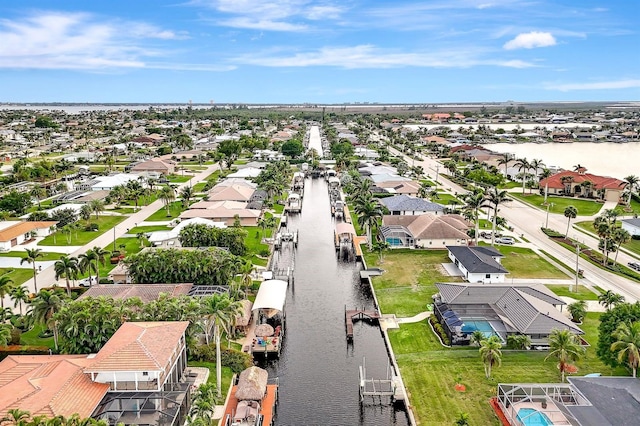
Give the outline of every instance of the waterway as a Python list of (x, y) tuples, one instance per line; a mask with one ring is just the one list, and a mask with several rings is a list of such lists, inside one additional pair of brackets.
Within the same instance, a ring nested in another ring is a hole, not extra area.
[(518, 158), (526, 158), (530, 161), (534, 159), (542, 159), (547, 166), (556, 166), (566, 169), (573, 170), (574, 166), (579, 164), (587, 168), (588, 172), (598, 175), (609, 176), (622, 179), (630, 175), (640, 175), (640, 142), (615, 143), (607, 142), (603, 143), (583, 142), (575, 142), (573, 143), (523, 143), (511, 144), (507, 143), (483, 144), (485, 148), (501, 153), (512, 153)]
[(302, 214), (290, 216), (288, 226), (290, 231), (299, 230), (299, 242), (295, 258), (294, 282), (289, 287), (286, 305), (286, 333), (280, 358), (261, 363), (269, 370), (270, 377), (279, 377), (279, 401), (276, 420), (276, 425), (365, 425), (369, 426), (408, 425), (406, 411), (388, 404), (388, 398), (383, 398), (384, 404), (359, 404), (358, 368), (366, 356), (367, 377), (385, 378), (389, 359), (379, 326), (360, 322), (355, 322), (353, 344), (346, 341), (344, 315), (345, 307), (374, 307), (373, 299), (368, 285), (360, 284), (359, 274), (360, 264), (339, 262), (336, 257), (333, 232), (335, 225), (330, 213), (330, 206), (326, 183), (320, 179), (307, 179)]

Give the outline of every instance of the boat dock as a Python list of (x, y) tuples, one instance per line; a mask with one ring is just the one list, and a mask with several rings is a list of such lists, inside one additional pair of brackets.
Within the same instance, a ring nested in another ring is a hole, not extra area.
[[(272, 425), (275, 412), (275, 407), (277, 403), (278, 384), (268, 384), (266, 394), (260, 405), (260, 414), (262, 417), (261, 425), (266, 426)], [(233, 422), (233, 418), (238, 404), (237, 398), (235, 397), (238, 385), (234, 385), (231, 390), (225, 409), (223, 421), (219, 423), (223, 426), (231, 426)]]
[(358, 320), (371, 321), (375, 321), (379, 320), (380, 316), (379, 312), (376, 310), (371, 310), (359, 309), (347, 310), (345, 306), (345, 316), (346, 336), (348, 340), (353, 340), (353, 322)]

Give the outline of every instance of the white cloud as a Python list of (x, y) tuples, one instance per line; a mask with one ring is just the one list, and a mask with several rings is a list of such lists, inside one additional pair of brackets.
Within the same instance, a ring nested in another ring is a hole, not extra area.
[(218, 21), (219, 25), (237, 28), (254, 29), (264, 31), (287, 31), (292, 32), (305, 30), (308, 26), (296, 24), (292, 24), (287, 22), (267, 19), (254, 19), (246, 17), (238, 17), (230, 19)]
[(477, 52), (466, 50), (457, 50), (449, 49), (440, 51), (420, 52), (405, 52), (379, 48), (372, 45), (360, 45), (347, 47), (324, 47), (318, 50), (305, 52), (299, 52), (287, 55), (268, 54), (258, 55), (253, 54), (234, 58), (234, 62), (269, 67), (294, 67), (327, 66), (349, 69), (377, 69), (411, 67), (451, 68), (466, 68), (474, 66), (483, 65), (517, 68), (531, 67), (536, 65), (519, 60), (484, 59), (479, 57)]
[(608, 90), (621, 89), (640, 88), (640, 79), (628, 79), (624, 80), (605, 81), (597, 82), (574, 83), (558, 84), (549, 84), (544, 87), (548, 90), (556, 90), (565, 92), (570, 91), (593, 90)]
[(552, 34), (548, 32), (534, 32), (523, 33), (519, 34), (513, 39), (504, 44), (503, 48), (507, 50), (523, 49), (528, 49), (552, 46), (556, 44), (556, 40)]

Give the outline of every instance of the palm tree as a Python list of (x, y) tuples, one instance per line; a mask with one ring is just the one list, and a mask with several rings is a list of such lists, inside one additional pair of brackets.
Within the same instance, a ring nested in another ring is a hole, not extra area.
[[(89, 275), (91, 278), (92, 273), (96, 274), (97, 277), (99, 267), (96, 261), (97, 260), (97, 256), (93, 249), (89, 249), (85, 253), (78, 255), (78, 270), (82, 273), (89, 271)], [(91, 285), (92, 281), (90, 278), (89, 284)]]
[(79, 270), (79, 266), (77, 257), (65, 256), (61, 256), (59, 260), (54, 263), (55, 279), (57, 280), (62, 277), (65, 278), (68, 296), (71, 296), (71, 288), (70, 281), (71, 279), (76, 280)]
[(163, 186), (159, 192), (159, 197), (163, 202), (166, 209), (166, 213), (167, 217), (171, 216), (169, 209), (170, 207), (170, 203), (174, 200), (176, 196), (174, 188), (169, 186)]
[(193, 196), (193, 188), (190, 186), (184, 186), (180, 191), (180, 197), (182, 200), (183, 207), (188, 207), (189, 205), (190, 200)]
[(566, 369), (570, 362), (578, 361), (585, 351), (583, 347), (580, 344), (577, 336), (568, 329), (561, 330), (557, 329), (554, 329), (549, 337), (549, 343), (550, 351), (545, 360), (552, 357), (558, 359), (558, 366), (561, 373), (562, 382), (564, 382)]
[(138, 210), (138, 204), (139, 198), (144, 195), (144, 189), (141, 183), (137, 180), (131, 180), (127, 182), (126, 187), (130, 198), (133, 198), (135, 205), (134, 212)]
[(495, 238), (497, 222), (497, 217), (499, 209), (499, 205), (509, 200), (508, 196), (508, 192), (505, 190), (500, 190), (496, 187), (490, 188), (485, 197), (485, 203), (488, 203), (488, 207), (491, 207), (493, 211), (492, 226), (492, 234), (491, 245), (493, 246), (495, 243)]
[(254, 265), (251, 261), (247, 260), (248, 261), (243, 262), (239, 269), (239, 273), (241, 274), (241, 281), (245, 288), (245, 295), (248, 291), (248, 288), (252, 285), (253, 281), (252, 274), (255, 269)]
[(469, 415), (468, 413), (460, 412), (457, 419), (455, 421), (455, 426), (469, 426)]
[(527, 172), (531, 167), (530, 163), (528, 162), (526, 158), (520, 158), (522, 159), (517, 159), (515, 163), (514, 164), (518, 169), (521, 173), (522, 179), (522, 191), (523, 195), (525, 193), (525, 189), (527, 178)]
[(37, 273), (36, 266), (36, 260), (39, 258), (44, 256), (41, 249), (37, 248), (29, 249), (25, 249), (26, 256), (22, 258), (20, 263), (21, 265), (26, 262), (32, 264), (33, 272), (33, 277), (35, 293), (38, 293), (36, 278)]
[(621, 245), (626, 243), (630, 241), (632, 237), (628, 231), (624, 229), (615, 227), (612, 233), (612, 237), (613, 241), (616, 246), (616, 255), (615, 253), (614, 263), (617, 262), (617, 258), (620, 250)]
[(497, 336), (493, 335), (487, 339), (481, 340), (480, 345), (479, 352), (484, 363), (486, 379), (491, 377), (491, 370), (494, 365), (500, 366), (502, 353), (501, 352), (502, 342)]
[(567, 230), (566, 231), (565, 238), (566, 236), (567, 238), (570, 227), (570, 223), (571, 219), (573, 219), (577, 217), (578, 209), (572, 205), (570, 205), (565, 208), (564, 212), (564, 216), (568, 218)]
[(626, 177), (625, 176), (624, 182), (620, 185), (625, 185), (625, 186), (628, 191), (629, 195), (627, 199), (627, 207), (629, 207), (631, 202), (633, 192), (634, 188), (636, 188), (640, 187), (640, 178), (634, 175), (630, 175)]
[(37, 200), (39, 210), (41, 207), (41, 202), (42, 198), (46, 197), (46, 190), (43, 186), (36, 185), (31, 189), (30, 194), (31, 196)]
[(26, 425), (31, 417), (30, 413), (27, 411), (21, 410), (17, 408), (13, 408), (8, 410), (6, 416), (1, 419), (0, 424), (7, 420), (10, 424), (17, 425)]
[(378, 223), (378, 219), (382, 217), (383, 213), (382, 208), (378, 202), (374, 200), (367, 200), (363, 199), (353, 207), (358, 216), (357, 221), (360, 226), (365, 228), (367, 236), (369, 250), (371, 251), (373, 246), (372, 235), (372, 228)]
[(629, 325), (625, 323), (620, 323), (612, 336), (618, 340), (611, 345), (611, 350), (618, 353), (618, 361), (622, 363), (625, 357), (630, 368), (631, 367), (633, 376), (635, 379), (638, 366), (640, 363), (640, 322), (636, 321)]
[(498, 165), (505, 165), (505, 180), (508, 176), (508, 166), (509, 162), (513, 160), (513, 158), (512, 154), (508, 153), (504, 153), (503, 152), (502, 157), (500, 157), (498, 161)]
[(577, 323), (582, 321), (582, 320), (586, 314), (586, 310), (587, 306), (586, 301), (580, 300), (575, 302), (568, 305), (567, 308), (572, 317), (572, 321)]
[(607, 311), (619, 304), (624, 303), (625, 299), (622, 295), (616, 293), (608, 289), (607, 291), (598, 295), (598, 301)]
[(221, 398), (222, 381), (221, 374), (222, 370), (220, 348), (220, 341), (221, 329), (229, 330), (228, 329), (234, 320), (236, 315), (242, 311), (242, 305), (238, 302), (234, 302), (226, 295), (217, 294), (201, 298), (201, 312), (205, 323), (204, 327), (206, 341), (209, 345), (209, 335), (213, 330), (216, 348), (216, 363), (217, 395)]
[(479, 347), (481, 346), (481, 342), (485, 339), (485, 335), (480, 331), (479, 330), (475, 330), (471, 335), (470, 340), (470, 344)]
[(98, 219), (99, 215), (99, 213), (103, 212), (105, 209), (105, 205), (103, 201), (101, 200), (91, 200), (89, 203), (92, 212), (95, 213), (96, 219)]
[(6, 274), (1, 276), (0, 277), (0, 306), (3, 310), (4, 308), (4, 297), (8, 294), (9, 294), (12, 289), (14, 285), (14, 281)]
[(471, 215), (475, 224), (475, 230), (474, 234), (475, 240), (475, 245), (478, 246), (479, 222), (479, 214), (480, 210), (483, 206), (485, 199), (484, 191), (481, 189), (477, 189), (472, 192), (465, 195), (464, 200), (466, 203), (465, 210), (467, 210)]
[[(545, 170), (544, 167), (545, 165), (542, 159), (533, 159), (530, 163), (530, 167), (533, 172), (534, 172), (534, 176), (538, 184), (539, 184), (539, 171), (541, 168), (543, 172)], [(530, 189), (530, 194), (531, 192), (531, 187)]]
[(60, 297), (60, 293), (54, 290), (50, 291), (43, 288), (31, 302), (29, 305), (28, 312), (30, 313), (32, 320), (35, 324), (40, 324), (51, 328), (54, 333), (54, 342), (56, 350), (58, 349), (58, 335), (56, 323), (52, 322), (54, 314), (60, 310), (64, 303), (63, 297)]
[[(12, 332), (13, 326), (10, 324), (6, 324), (0, 323), (0, 346), (4, 346), (11, 342)], [(4, 419), (0, 419), (0, 424), (3, 424)]]
[(10, 291), (10, 297), (14, 302), (14, 308), (19, 306), (20, 315), (22, 316), (23, 310), (23, 303), (28, 301), (29, 295), (28, 289), (23, 285), (18, 286), (14, 286)]

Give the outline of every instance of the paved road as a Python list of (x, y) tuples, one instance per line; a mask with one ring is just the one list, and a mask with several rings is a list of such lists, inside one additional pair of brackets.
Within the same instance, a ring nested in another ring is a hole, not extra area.
[[(546, 211), (532, 207), (517, 200), (500, 205), (500, 216), (504, 217), (514, 228), (515, 235), (523, 235), (536, 247), (563, 262), (571, 271), (575, 271), (576, 254), (562, 247), (549, 239), (540, 229), (545, 224), (546, 218)], [(579, 283), (589, 287), (598, 286), (606, 290), (611, 290), (623, 295), (627, 300), (632, 302), (640, 300), (640, 285), (630, 280), (603, 270), (580, 258), (578, 268), (584, 270), (585, 279), (579, 279)], [(431, 157), (424, 157), (422, 161), (415, 161), (405, 155), (405, 160), (416, 165), (422, 166), (425, 172), (433, 179), (436, 175), (436, 169), (439, 177), (439, 186), (460, 194), (468, 191), (446, 179), (448, 173), (441, 164)], [(598, 245), (598, 239), (573, 229), (569, 231), (569, 236), (596, 250)], [(549, 214), (549, 228), (564, 232), (567, 227), (567, 219), (561, 214)], [(626, 253), (622, 252), (618, 256), (617, 261), (624, 264), (635, 259)], [(592, 217), (583, 217), (579, 216), (577, 220), (588, 220)], [(391, 148), (391, 153), (400, 154), (397, 150)]]
[[(114, 228), (107, 231), (98, 237), (71, 253), (70, 256), (77, 256), (96, 246), (103, 247), (108, 247), (112, 244), (114, 240), (121, 237), (127, 233), (129, 229), (133, 228), (159, 209), (163, 206), (163, 202), (159, 199), (152, 203), (141, 208), (138, 212), (134, 213)], [(56, 283), (54, 269), (52, 265), (39, 272), (37, 279), (38, 288), (49, 286)], [(194, 175), (191, 180), (179, 185), (177, 189), (178, 191), (183, 187), (196, 184), (203, 180), (219, 168), (218, 163), (210, 166), (206, 169)], [(30, 292), (34, 292), (35, 289), (32, 277), (25, 284)], [(13, 306), (13, 303), (7, 295), (4, 300), (5, 306)], [(57, 281), (59, 286), (66, 286), (64, 278)]]

